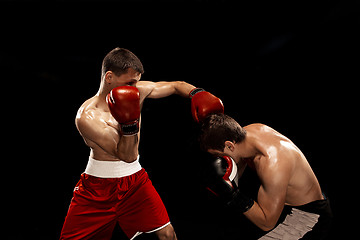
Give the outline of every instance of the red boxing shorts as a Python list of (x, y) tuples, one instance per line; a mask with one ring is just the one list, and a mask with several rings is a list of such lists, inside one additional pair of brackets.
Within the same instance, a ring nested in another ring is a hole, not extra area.
[[(102, 178), (89, 175), (87, 172), (92, 172), (88, 168), (82, 175), (74, 190), (73, 196), (63, 227), (61, 234), (60, 239), (111, 239), (112, 233), (117, 222), (129, 239), (133, 239), (140, 234), (152, 232), (159, 230), (170, 224), (169, 218), (165, 207), (161, 199), (144, 169), (140, 167), (140, 170), (128, 176), (111, 178)], [(93, 163), (102, 161), (91, 159)]]

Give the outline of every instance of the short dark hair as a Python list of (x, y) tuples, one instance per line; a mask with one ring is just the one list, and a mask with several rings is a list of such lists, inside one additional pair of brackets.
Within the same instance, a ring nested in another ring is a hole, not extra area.
[(225, 141), (231, 141), (236, 143), (240, 142), (244, 140), (246, 135), (246, 130), (241, 127), (234, 119), (227, 115), (223, 114), (212, 114), (203, 121), (199, 141), (200, 139), (200, 145), (202, 150), (206, 151), (210, 149), (222, 151), (223, 153), (225, 145)]
[(142, 64), (138, 57), (130, 51), (126, 49), (117, 47), (109, 52), (104, 58), (102, 64), (102, 77), (107, 71), (111, 71), (113, 72), (118, 76), (119, 76), (124, 73), (126, 73), (129, 68), (132, 68), (138, 72), (142, 74), (144, 73), (143, 65)]

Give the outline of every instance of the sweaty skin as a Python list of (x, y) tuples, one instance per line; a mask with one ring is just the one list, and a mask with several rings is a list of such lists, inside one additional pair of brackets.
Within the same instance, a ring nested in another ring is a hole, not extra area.
[[(172, 94), (178, 94), (182, 96), (187, 97), (189, 93), (195, 86), (184, 82), (158, 82), (140, 81), (141, 74), (130, 68), (127, 73), (123, 74), (119, 77), (109, 71), (112, 79), (103, 81), (97, 94), (83, 103), (79, 109), (75, 121), (76, 125), (79, 132), (82, 136), (85, 142), (91, 149), (91, 157), (97, 160), (104, 161), (117, 161), (121, 160), (127, 162), (132, 162), (136, 160), (138, 155), (138, 149), (140, 138), (140, 130), (136, 136), (121, 136), (118, 122), (114, 119), (110, 112), (105, 99), (110, 90), (116, 87), (127, 85), (136, 86), (140, 93), (140, 106), (142, 107), (145, 98), (160, 98), (168, 96)], [(105, 78), (110, 76), (105, 75)]]
[(268, 126), (261, 124), (252, 124), (243, 128), (247, 131), (245, 139), (239, 143), (228, 141), (225, 142), (225, 147), (223, 152), (216, 150), (209, 150), (210, 153), (221, 156), (226, 155), (232, 157), (238, 165), (239, 173), (241, 176), (246, 166), (253, 168), (256, 172), (262, 184), (259, 189), (257, 201), (244, 215), (260, 228), (266, 231), (271, 230), (276, 224), (285, 205), (298, 206), (317, 200), (323, 200), (322, 192), (319, 183), (307, 160), (301, 151), (291, 140)]

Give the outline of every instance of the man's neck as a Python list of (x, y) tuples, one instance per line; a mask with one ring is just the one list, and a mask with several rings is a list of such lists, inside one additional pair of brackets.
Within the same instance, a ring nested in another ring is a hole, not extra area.
[(238, 150), (236, 154), (241, 159), (251, 159), (255, 158), (255, 157), (258, 153), (258, 152), (255, 146), (249, 141), (248, 142), (248, 138), (245, 138), (242, 142), (238, 143), (237, 142), (238, 146), (237, 148)]
[(98, 105), (99, 103), (102, 107), (107, 108), (107, 104), (106, 99), (107, 96), (111, 90), (112, 89), (108, 89), (105, 85), (104, 87), (104, 83), (102, 82), (96, 95), (98, 99)]
[(96, 95), (97, 96), (101, 99), (105, 101), (106, 97), (109, 93), (111, 90), (111, 89), (107, 87), (104, 83), (104, 81), (102, 81), (100, 85), (99, 89)]
[(242, 144), (242, 152), (238, 155), (240, 155), (240, 161), (243, 163), (245, 163), (254, 169), (255, 167), (254, 163), (254, 159), (259, 155), (259, 152), (256, 147), (251, 143), (253, 142), (248, 140), (250, 139), (247, 137), (239, 144)]

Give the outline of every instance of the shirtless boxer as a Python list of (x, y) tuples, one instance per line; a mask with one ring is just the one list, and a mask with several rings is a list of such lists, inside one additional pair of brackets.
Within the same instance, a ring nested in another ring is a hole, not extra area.
[[(252, 222), (264, 231), (269, 231), (261, 239), (323, 239), (329, 229), (332, 215), (328, 199), (323, 194), (317, 179), (306, 158), (300, 150), (292, 141), (275, 130), (263, 124), (252, 124), (242, 128), (235, 120), (225, 114), (212, 114), (203, 121), (200, 139), (201, 147), (213, 155), (218, 157), (219, 164), (213, 167), (222, 169), (224, 173), (218, 171), (210, 184), (209, 188), (224, 201), (230, 209), (241, 212)], [(240, 178), (247, 165), (255, 170), (261, 182), (256, 201), (244, 195), (232, 180), (227, 172), (230, 166), (237, 169)], [(290, 212), (282, 223), (278, 224), (279, 218), (285, 208)]]
[(220, 112), (211, 106), (211, 100), (218, 98), (207, 92), (200, 94), (194, 86), (185, 82), (158, 82), (140, 81), (141, 75), (144, 71), (140, 60), (132, 53), (126, 49), (116, 48), (108, 53), (103, 60), (100, 88), (97, 94), (83, 103), (79, 109), (75, 121), (76, 125), (86, 144), (91, 149), (88, 163), (86, 169), (75, 188), (72, 200), (61, 233), (60, 239), (98, 239), (102, 240), (111, 238), (114, 227), (118, 223), (129, 239), (133, 239), (138, 235), (144, 232), (155, 232), (159, 239), (177, 239), (166, 210), (161, 199), (150, 181), (146, 172), (139, 163), (140, 118), (140, 111), (145, 98), (160, 98), (175, 94), (185, 97), (191, 97), (193, 116), (204, 112), (202, 106), (206, 107), (205, 114), (209, 112)]

